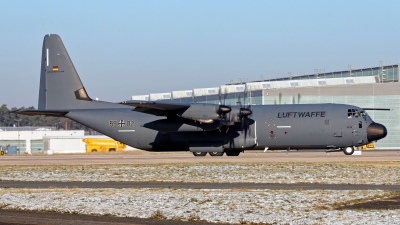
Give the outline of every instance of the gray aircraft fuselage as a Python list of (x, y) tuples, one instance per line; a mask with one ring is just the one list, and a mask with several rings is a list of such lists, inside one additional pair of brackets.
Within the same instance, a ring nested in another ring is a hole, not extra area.
[(347, 154), (352, 154), (355, 146), (360, 146), (385, 137), (388, 132), (383, 125), (373, 122), (364, 109), (352, 105), (336, 104), (307, 104), (234, 106), (194, 103), (185, 103), (154, 101), (127, 101), (119, 103), (112, 103), (93, 100), (88, 95), (59, 36), (53, 34), (46, 35), (43, 42), (41, 71), (38, 110), (20, 110), (13, 112), (19, 114), (56, 116), (69, 118), (121, 142), (136, 148), (151, 151), (163, 151), (176, 150), (197, 152), (224, 153), (234, 156), (247, 149), (337, 149), (342, 150)]
[[(179, 150), (189, 150), (191, 143), (203, 144), (204, 148), (219, 144), (224, 149), (288, 149), (329, 149), (364, 145), (374, 140), (368, 140), (367, 128), (373, 122), (363, 109), (354, 106), (341, 104), (305, 104), (283, 105), (252, 105), (252, 113), (249, 117), (250, 129), (242, 131), (240, 122), (229, 128), (218, 125), (216, 129), (209, 131), (194, 127), (203, 125), (198, 122), (193, 127), (173, 132), (155, 130), (144, 127), (144, 125), (155, 121), (162, 120), (166, 118), (133, 111), (131, 107), (126, 107), (110, 108), (115, 104), (110, 104), (107, 109), (89, 109), (73, 110), (65, 116), (94, 129), (106, 135), (136, 148), (152, 151)], [(176, 118), (175, 123), (180, 127), (191, 122), (189, 119)], [(350, 110), (357, 111), (357, 115), (348, 115)]]

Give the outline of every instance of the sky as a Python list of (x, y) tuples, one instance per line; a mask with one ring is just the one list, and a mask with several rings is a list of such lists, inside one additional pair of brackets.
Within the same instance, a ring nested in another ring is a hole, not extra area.
[(349, 65), (354, 68), (377, 67), (382, 60), (387, 64), (396, 64), (400, 62), (400, 44), (399, 13), (400, 1), (339, 0), (335, 1), (316, 0), (312, 1), (214, 1), (186, 1), (154, 1), (150, 0), (140, 1), (44, 1), (0, 0), (0, 82), (2, 89), (0, 96), (0, 104), (5, 104), (9, 107), (37, 107), (39, 86), (41, 51), (44, 34), (59, 34), (90, 97), (106, 101), (117, 102), (129, 99), (133, 95), (138, 95), (200, 88), (217, 87), (240, 79), (250, 81), (294, 75), (312, 74), (317, 69), (323, 69), (327, 72), (347, 70)]

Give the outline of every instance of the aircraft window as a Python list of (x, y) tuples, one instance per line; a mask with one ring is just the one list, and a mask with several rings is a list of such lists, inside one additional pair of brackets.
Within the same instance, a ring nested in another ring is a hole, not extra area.
[(348, 117), (349, 118), (353, 118), (353, 117), (355, 118), (360, 116), (360, 112), (359, 114), (358, 110), (354, 109), (348, 109), (348, 115), (347, 113)]
[(216, 94), (216, 90), (212, 89), (209, 89), (208, 92), (208, 94)]
[(298, 87), (299, 86), (298, 82), (290, 82), (290, 85), (293, 87)]
[(362, 111), (361, 110), (360, 115), (364, 117), (365, 116), (367, 116), (367, 112), (366, 111)]
[(318, 83), (320, 85), (326, 85), (326, 81), (324, 80), (319, 80)]

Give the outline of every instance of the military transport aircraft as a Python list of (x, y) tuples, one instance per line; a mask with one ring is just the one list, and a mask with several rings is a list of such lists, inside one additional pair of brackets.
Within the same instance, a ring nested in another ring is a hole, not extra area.
[(221, 104), (183, 103), (156, 101), (127, 101), (116, 103), (97, 101), (89, 97), (59, 36), (54, 34), (44, 36), (43, 46), (38, 110), (18, 110), (13, 113), (28, 115), (43, 115), (69, 118), (121, 142), (136, 148), (151, 151), (191, 151), (196, 156), (204, 156), (208, 153), (212, 156), (237, 156), (245, 150), (308, 149), (325, 149), (329, 151), (342, 151), (347, 155), (353, 154), (355, 146), (360, 146), (384, 138), (387, 134), (386, 127), (373, 121), (363, 108), (342, 104), (310, 104), (230, 106)]

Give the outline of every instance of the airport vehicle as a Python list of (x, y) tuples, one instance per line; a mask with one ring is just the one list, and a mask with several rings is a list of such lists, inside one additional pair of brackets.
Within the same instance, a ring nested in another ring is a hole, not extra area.
[(302, 104), (280, 105), (238, 105), (234, 106), (211, 104), (153, 101), (126, 101), (118, 103), (113, 103), (94, 100), (87, 93), (59, 36), (52, 34), (44, 37), (43, 46), (38, 110), (18, 110), (13, 113), (28, 115), (41, 115), (63, 117), (69, 118), (123, 143), (139, 149), (151, 151), (191, 151), (196, 156), (204, 156), (208, 153), (213, 156), (220, 156), (224, 153), (228, 156), (238, 156), (243, 150), (260, 149), (264, 150), (285, 149), (325, 149), (333, 151), (342, 151), (347, 155), (353, 154), (355, 148), (383, 138), (388, 134), (385, 126), (374, 122), (364, 109), (355, 106), (342, 104)]
[(82, 141), (86, 143), (86, 152), (109, 152), (124, 151), (126, 145), (112, 139), (108, 139), (90, 138), (84, 138)]

